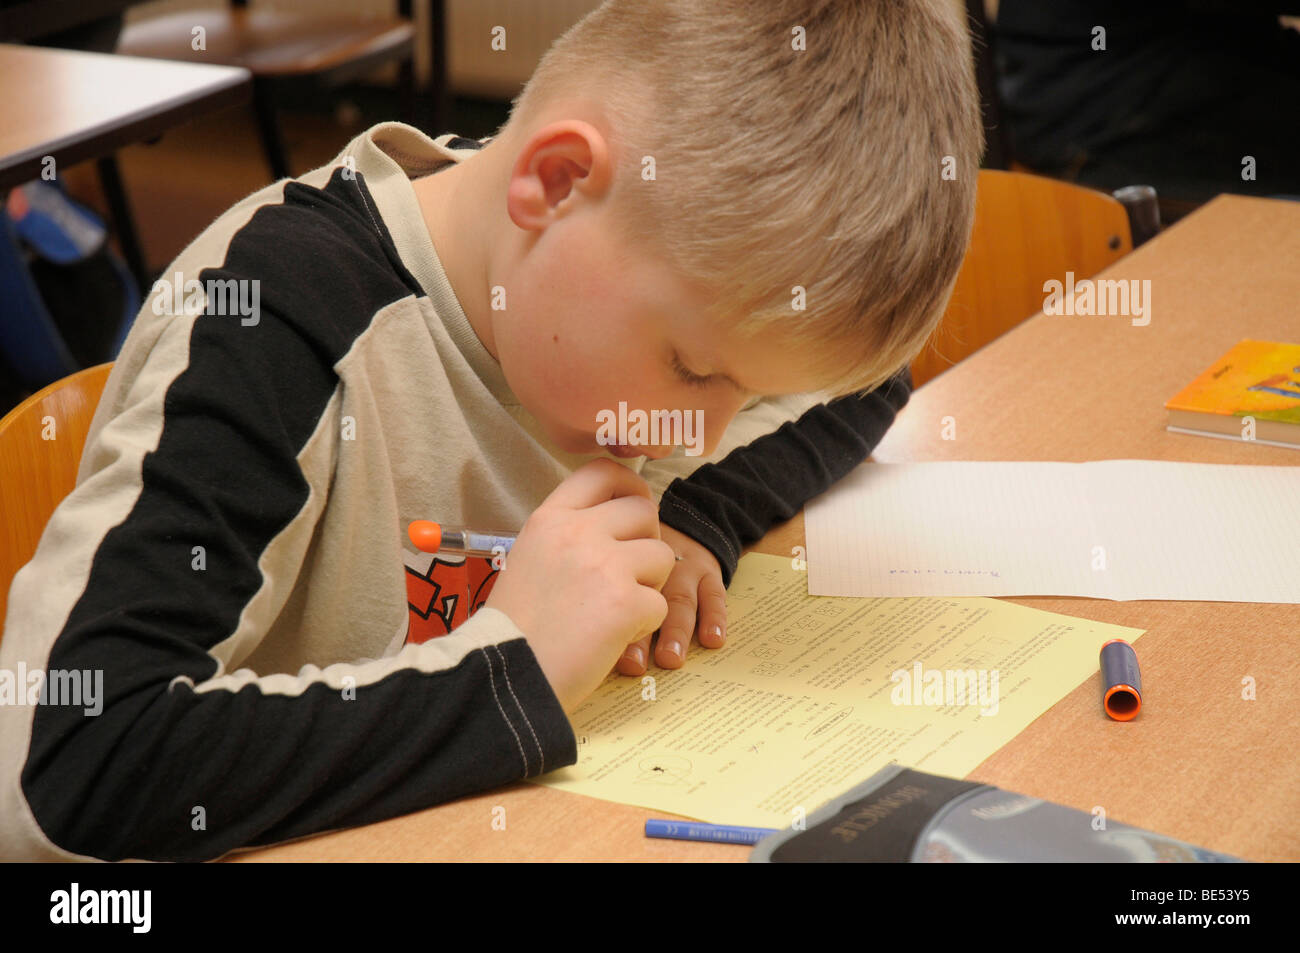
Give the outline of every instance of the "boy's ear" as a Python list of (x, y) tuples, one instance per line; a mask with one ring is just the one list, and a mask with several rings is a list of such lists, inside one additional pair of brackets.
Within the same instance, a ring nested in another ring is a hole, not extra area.
[(601, 132), (589, 123), (579, 120), (563, 120), (546, 125), (530, 136), (520, 151), (513, 166), (507, 194), (508, 213), (516, 225), (527, 230), (541, 230), (564, 214), (574, 204), (566, 200), (575, 194), (590, 200), (598, 200), (606, 194), (612, 181), (611, 159), (607, 141)]

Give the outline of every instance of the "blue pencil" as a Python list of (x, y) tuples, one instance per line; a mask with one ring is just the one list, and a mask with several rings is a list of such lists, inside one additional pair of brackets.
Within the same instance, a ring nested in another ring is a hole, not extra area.
[(698, 841), (707, 841), (743, 844), (755, 844), (770, 834), (776, 833), (776, 829), (722, 825), (704, 823), (649, 819), (645, 825), (645, 836), (649, 837)]

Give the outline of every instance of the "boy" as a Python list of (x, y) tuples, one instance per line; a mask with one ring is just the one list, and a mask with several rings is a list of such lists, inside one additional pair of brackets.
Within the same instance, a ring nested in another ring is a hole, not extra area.
[[(549, 52), (498, 137), (482, 144), (385, 123), (356, 138), (330, 166), (254, 194), (214, 223), (163, 274), (116, 364), (89, 435), (76, 490), (52, 517), (33, 561), (14, 578), (0, 667), (104, 673), (98, 715), (60, 703), (0, 708), (0, 842), (23, 859), (196, 859), (397, 815), (575, 762), (576, 744), (566, 717), (612, 668), (639, 674), (656, 628), (658, 664), (677, 668), (694, 631), (706, 647), (723, 644), (724, 589), (741, 549), (866, 457), (908, 394), (906, 367), (939, 318), (968, 237), (981, 135), (964, 33), (944, 2), (614, 2), (586, 17)], [(501, 572), (484, 582), (470, 563), (414, 556), (401, 539), (411, 521), (430, 517), (480, 528), (523, 529)], [(601, 415), (624, 409), (676, 412), (703, 428), (698, 457), (630, 428), (605, 457)], [(453, 564), (460, 568), (463, 605), (450, 606), (443, 587)], [(438, 614), (449, 634), (417, 630)]]

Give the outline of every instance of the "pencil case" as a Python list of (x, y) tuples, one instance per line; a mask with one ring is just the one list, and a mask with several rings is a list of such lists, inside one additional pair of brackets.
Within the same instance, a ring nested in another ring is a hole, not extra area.
[(1238, 863), (1242, 860), (1124, 824), (1098, 818), (1085, 812), (976, 782), (963, 781), (891, 765), (808, 816), (805, 831), (784, 829), (759, 841), (748, 859), (752, 862), (1139, 862)]

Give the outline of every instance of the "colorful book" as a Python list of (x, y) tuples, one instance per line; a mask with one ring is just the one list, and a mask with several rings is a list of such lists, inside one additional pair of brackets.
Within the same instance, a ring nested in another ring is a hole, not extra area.
[(1246, 339), (1239, 342), (1165, 405), (1168, 412), (1167, 429), (1171, 431), (1296, 448), (1300, 448), (1300, 345)]

